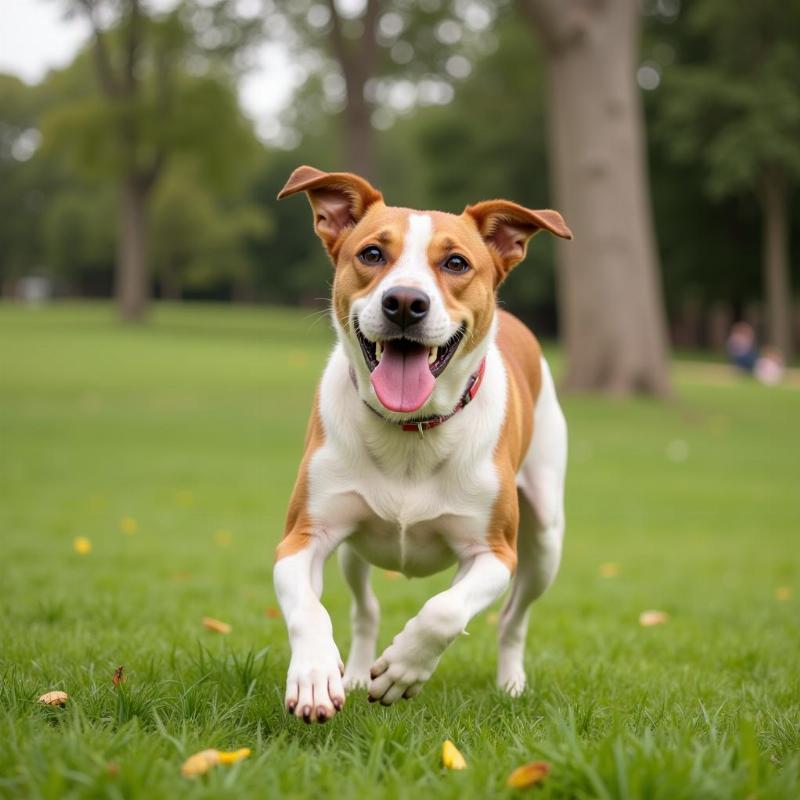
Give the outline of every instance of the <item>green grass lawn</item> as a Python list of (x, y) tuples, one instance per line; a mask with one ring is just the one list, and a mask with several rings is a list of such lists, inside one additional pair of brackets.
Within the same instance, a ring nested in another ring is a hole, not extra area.
[[(571, 438), (566, 555), (558, 581), (535, 608), (526, 652), (531, 688), (516, 702), (494, 689), (496, 617), (485, 613), (455, 642), (420, 697), (388, 709), (367, 703), (364, 691), (350, 695), (344, 712), (324, 727), (309, 727), (283, 714), (282, 702), (288, 647), (282, 620), (266, 613), (275, 605), (270, 569), (299, 455), (313, 388), (331, 344), (327, 323), (299, 311), (160, 306), (147, 327), (122, 327), (107, 305), (66, 305), (40, 310), (0, 305), (0, 797), (186, 797), (487, 798), (520, 794), (503, 786), (510, 770), (527, 761), (545, 759), (553, 768), (546, 783), (525, 793), (542, 798), (797, 798), (800, 792), (800, 394), (792, 387), (770, 389), (676, 365), (677, 399), (671, 403), (565, 398)], [(408, 581), (377, 571), (373, 581), (382, 603), (381, 647), (449, 576)], [(180, 776), (182, 760), (199, 749), (252, 747), (250, 759), (191, 781)], [(348, 646), (347, 591), (332, 562), (324, 595), (343, 654)], [(461, 773), (440, 767), (442, 741), (456, 742), (470, 765)], [(65, 709), (42, 707), (37, 696), (61, 688), (71, 696)], [(642, 628), (637, 616), (648, 608), (669, 613), (666, 625)], [(202, 629), (204, 614), (232, 624), (228, 637)], [(124, 664), (128, 683), (115, 690), (111, 674)], [(78, 535), (91, 540), (90, 554), (73, 552)], [(600, 574), (608, 561), (619, 566), (616, 577)], [(135, 520), (135, 534), (120, 529), (125, 517)]]

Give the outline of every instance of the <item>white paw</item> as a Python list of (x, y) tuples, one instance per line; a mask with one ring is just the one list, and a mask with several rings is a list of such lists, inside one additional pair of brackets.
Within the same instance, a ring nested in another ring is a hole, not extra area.
[(323, 723), (335, 715), (344, 705), (346, 696), (342, 680), (344, 668), (335, 645), (332, 641), (327, 645), (320, 646), (318, 642), (306, 647), (294, 648), (288, 673), (285, 700), (285, 706), (288, 712), (308, 723), (313, 721)]
[(503, 690), (511, 696), (515, 698), (521, 696), (525, 689), (526, 685), (526, 676), (524, 670), (521, 665), (510, 667), (501, 665), (498, 670), (497, 684), (499, 688)]
[(446, 644), (440, 637), (431, 634), (412, 620), (372, 666), (370, 671), (369, 696), (370, 702), (378, 701), (387, 706), (401, 698), (410, 699), (420, 692), (424, 683), (429, 679), (437, 665)]

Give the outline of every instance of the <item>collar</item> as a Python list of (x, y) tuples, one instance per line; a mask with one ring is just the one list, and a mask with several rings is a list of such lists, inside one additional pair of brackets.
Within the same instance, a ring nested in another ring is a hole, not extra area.
[[(439, 426), (457, 414), (473, 400), (479, 389), (484, 376), (486, 364), (485, 356), (481, 361), (478, 368), (470, 377), (458, 403), (452, 411), (445, 415), (435, 415), (402, 422), (395, 422), (386, 418), (377, 410), (364, 400), (364, 404), (376, 415), (385, 421), (397, 425), (405, 432), (418, 432), (421, 438), (425, 431)], [(349, 372), (352, 382), (357, 387), (355, 372), (351, 365)]]

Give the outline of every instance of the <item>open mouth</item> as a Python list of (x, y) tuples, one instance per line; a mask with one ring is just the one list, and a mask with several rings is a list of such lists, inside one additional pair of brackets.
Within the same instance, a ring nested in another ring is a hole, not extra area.
[(445, 369), (455, 353), (466, 331), (466, 326), (462, 325), (454, 335), (442, 346), (430, 346), (404, 337), (375, 342), (369, 341), (361, 332), (356, 320), (354, 329), (371, 376), (372, 385), (380, 402), (390, 410), (400, 412), (412, 412), (418, 410), (428, 399), (434, 388), (435, 380)]

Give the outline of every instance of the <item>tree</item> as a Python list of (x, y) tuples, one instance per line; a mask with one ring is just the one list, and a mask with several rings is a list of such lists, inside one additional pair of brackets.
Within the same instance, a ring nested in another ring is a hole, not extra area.
[(226, 283), (232, 285), (232, 295), (238, 299), (252, 298), (254, 291), (253, 261), (248, 256), (248, 247), (263, 240), (269, 229), (268, 216), (262, 210), (239, 199), (223, 202), (211, 193), (190, 165), (173, 163), (164, 176), (153, 198), (152, 245), (153, 268), (160, 282), (162, 297), (174, 300), (180, 299), (185, 289), (203, 291)]
[(68, 0), (70, 12), (82, 14), (92, 27), (92, 53), (99, 92), (73, 100), (51, 114), (45, 130), (53, 147), (69, 148), (83, 167), (115, 179), (119, 194), (119, 233), (115, 292), (123, 320), (141, 320), (150, 294), (148, 259), (148, 207), (154, 190), (170, 157), (176, 152), (193, 153), (211, 176), (227, 182), (228, 172), (241, 174), (248, 151), (253, 152), (252, 134), (239, 111), (229, 68), (234, 55), (250, 43), (261, 25), (256, 20), (245, 21), (236, 14), (232, 0), (214, 0), (208, 3), (183, 1), (166, 13), (148, 12), (141, 0)]
[[(386, 0), (364, 0), (344, 3), (337, 0), (324, 0), (316, 3), (303, 2), (287, 3), (274, 12), (278, 30), (282, 35), (287, 27), (296, 32), (298, 59), (306, 63), (306, 72), (323, 77), (316, 92), (311, 82), (305, 98), (306, 107), (329, 110), (341, 108), (343, 116), (343, 155), (345, 167), (376, 182), (377, 163), (374, 129), (377, 111), (378, 127), (389, 128), (395, 113), (407, 113), (418, 105), (432, 105), (448, 102), (452, 97), (452, 82), (466, 76), (471, 68), (468, 56), (481, 53), (486, 47), (486, 31), (493, 21), (498, 3), (487, 0), (391, 3)], [(268, 20), (267, 31), (276, 26)]]
[(772, 0), (738, 6), (719, 0), (700, 0), (687, 11), (688, 42), (679, 54), (679, 61), (665, 73), (664, 88), (667, 97), (662, 114), (663, 138), (677, 160), (701, 163), (707, 192), (716, 199), (746, 194), (754, 196), (760, 205), (762, 221), (762, 269), (769, 341), (789, 357), (793, 348), (792, 303), (789, 261), (791, 191), (800, 181), (800, 56), (796, 45), (800, 38), (800, 5)]
[(643, 392), (662, 395), (670, 391), (665, 320), (650, 206), (641, 105), (635, 81), (639, 42), (640, 24), (638, 0), (519, 0), (520, 6), (544, 45), (548, 82), (549, 157), (554, 188), (554, 203), (575, 233), (575, 241), (558, 247), (560, 318), (567, 351), (566, 387), (576, 390), (598, 390), (616, 393)]

